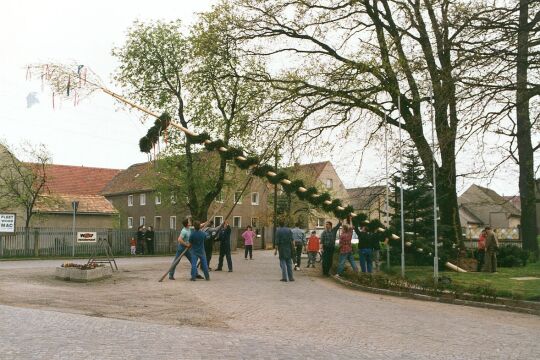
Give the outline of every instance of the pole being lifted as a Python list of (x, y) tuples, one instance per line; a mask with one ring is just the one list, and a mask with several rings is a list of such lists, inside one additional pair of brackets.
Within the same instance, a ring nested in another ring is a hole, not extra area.
[[(77, 92), (79, 97), (89, 95), (95, 91), (99, 90), (119, 101), (148, 115), (159, 119), (160, 115), (137, 104), (114, 92), (102, 85), (98, 76), (90, 69), (82, 65), (40, 64), (36, 65), (29, 65), (27, 71), (27, 77), (34, 75), (38, 79), (40, 76), (42, 81), (48, 81), (53, 90), (53, 94), (60, 96), (65, 93), (69, 98), (70, 90)], [(197, 134), (171, 119), (169, 125), (191, 136), (199, 136)], [(293, 182), (286, 178), (278, 180), (283, 185), (289, 185)], [(272, 171), (266, 171), (266, 176), (273, 178), (279, 175)], [(305, 193), (310, 191), (301, 185), (297, 189), (298, 192)], [(242, 155), (238, 155), (233, 157), (240, 161), (245, 161), (248, 159)], [(229, 148), (221, 146), (216, 149), (220, 152), (228, 152)], [(315, 199), (322, 195), (316, 192), (310, 194), (311, 198)], [(340, 205), (335, 207), (336, 210), (342, 211), (346, 208)], [(250, 168), (255, 168), (261, 165), (261, 163), (250, 165)], [(334, 202), (325, 199), (324, 204), (330, 205)], [(355, 217), (359, 215), (351, 211), (348, 216)], [(203, 144), (211, 144), (212, 140), (206, 139)], [(90, 76), (87, 76), (88, 71)]]

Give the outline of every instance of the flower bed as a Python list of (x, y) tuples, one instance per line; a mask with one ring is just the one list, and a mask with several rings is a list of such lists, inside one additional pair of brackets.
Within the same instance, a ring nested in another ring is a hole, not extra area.
[(94, 281), (110, 277), (112, 276), (112, 270), (110, 267), (96, 264), (95, 263), (85, 264), (65, 263), (60, 266), (56, 268), (55, 277), (64, 280), (68, 281), (85, 282)]

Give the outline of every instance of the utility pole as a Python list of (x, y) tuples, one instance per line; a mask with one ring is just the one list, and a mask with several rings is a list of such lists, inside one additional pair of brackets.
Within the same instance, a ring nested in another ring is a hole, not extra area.
[[(276, 236), (277, 224), (277, 196), (278, 186), (276, 183), (274, 186), (274, 202), (273, 227), (273, 248), (275, 249)], [(277, 173), (278, 161), (278, 148), (276, 145), (275, 150), (275, 162), (274, 166)]]
[(434, 133), (435, 123), (433, 107), (433, 91), (431, 91), (430, 102), (430, 115), (432, 123), (432, 152), (433, 156), (432, 160), (433, 194), (433, 201), (434, 223), (434, 281), (437, 285), (439, 276), (438, 274), (439, 270), (438, 267), (438, 230), (437, 226), (438, 216), (437, 208), (436, 169), (435, 141), (435, 137)]
[(75, 257), (75, 250), (76, 234), (75, 230), (76, 222), (76, 213), (78, 208), (79, 202), (80, 201), (72, 201), (73, 217), (72, 230), (73, 234), (72, 245), (72, 257)]
[(399, 134), (399, 151), (400, 173), (400, 208), (401, 242), (401, 276), (405, 278), (405, 252), (404, 245), (405, 241), (404, 220), (403, 185), (403, 169), (402, 152), (401, 119), (401, 113), (400, 94), (398, 94), (398, 112)]
[[(388, 142), (387, 135), (388, 129), (387, 122), (386, 113), (385, 111), (384, 120), (385, 128), (384, 132), (385, 136), (384, 135), (385, 143), (385, 160), (386, 182), (385, 204), (386, 226), (388, 227), (390, 226), (389, 221), (389, 183), (388, 160)], [(390, 241), (387, 241), (386, 247), (387, 269), (390, 269)]]

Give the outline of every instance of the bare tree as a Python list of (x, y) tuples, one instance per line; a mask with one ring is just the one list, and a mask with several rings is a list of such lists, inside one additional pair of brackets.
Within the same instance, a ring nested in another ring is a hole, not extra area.
[(487, 118), (486, 127), (509, 138), (506, 149), (508, 155), (501, 163), (509, 160), (519, 164), (519, 187), (521, 203), (521, 222), (523, 245), (525, 249), (538, 252), (537, 233), (537, 212), (536, 208), (534, 154), (540, 147), (540, 143), (533, 145), (533, 139), (539, 135), (539, 122), (538, 99), (540, 95), (540, 78), (539, 74), (540, 64), (540, 3), (531, 0), (509, 1), (501, 1), (491, 4), (488, 16), (478, 17), (473, 25), (484, 34), (465, 46), (462, 50), (481, 59), (481, 67), (477, 73), (469, 76), (467, 82), (476, 86), (481, 95), (496, 105)]
[(26, 161), (20, 161), (6, 144), (0, 143), (0, 209), (5, 210), (15, 211), (19, 210), (24, 212), (25, 218), (24, 225), (27, 233), (26, 240), (26, 246), (28, 246), (28, 230), (30, 226), (31, 220), (34, 215), (34, 207), (38, 202), (47, 203), (55, 201), (53, 197), (49, 196), (49, 191), (47, 185), (48, 181), (47, 166), (51, 161), (51, 157), (43, 145), (35, 147), (28, 145), (22, 147), (21, 155)]
[[(461, 81), (463, 74), (474, 70), (476, 65), (474, 57), (460, 54), (460, 47), (477, 35), (470, 25), (473, 19), (483, 15), (486, 10), (482, 6), (465, 1), (434, 0), (416, 0), (404, 1), (384, 0), (344, 1), (237, 0), (238, 10), (244, 17), (237, 25), (239, 32), (238, 37), (245, 41), (248, 54), (279, 56), (286, 70), (277, 75), (266, 74), (258, 76), (263, 81), (270, 82), (282, 95), (278, 101), (298, 129), (307, 129), (316, 136), (326, 129), (375, 120), (380, 126), (386, 113), (388, 123), (405, 130), (415, 146), (425, 169), (436, 168), (438, 199), (442, 223), (450, 239), (458, 241), (461, 235), (456, 189), (456, 155), (463, 141), (482, 115), (486, 104), (476, 101), (468, 86)], [(429, 114), (427, 109), (432, 101), (434, 108), (434, 118), (438, 147), (437, 153), (433, 154), (428, 136)]]

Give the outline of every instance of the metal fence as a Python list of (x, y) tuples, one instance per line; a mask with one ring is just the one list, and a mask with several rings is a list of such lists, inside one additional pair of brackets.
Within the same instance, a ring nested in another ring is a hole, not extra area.
[[(520, 233), (518, 228), (495, 228), (494, 231), (497, 237), (500, 246), (506, 246), (513, 245), (522, 248), (522, 242), (520, 238)], [(482, 227), (477, 227), (475, 228), (462, 228), (463, 232), (465, 246), (468, 248), (478, 248), (478, 239), (480, 234), (483, 229)]]
[[(75, 238), (76, 232), (97, 232), (97, 239), (106, 239), (112, 248), (114, 255), (130, 255), (130, 239), (136, 236), (136, 231), (125, 229), (81, 228), (77, 228), (74, 235), (72, 229), (60, 228), (29, 228), (31, 229), (18, 228), (14, 233), (8, 234), (4, 233), (0, 234), (0, 257), (23, 257), (72, 256), (73, 250), (76, 256), (89, 256), (95, 252), (98, 255), (104, 255), (103, 251), (97, 247), (96, 243), (76, 243)], [(168, 254), (173, 253), (176, 249), (176, 240), (179, 235), (179, 231), (175, 230), (159, 230), (155, 232), (154, 246), (156, 254)]]

